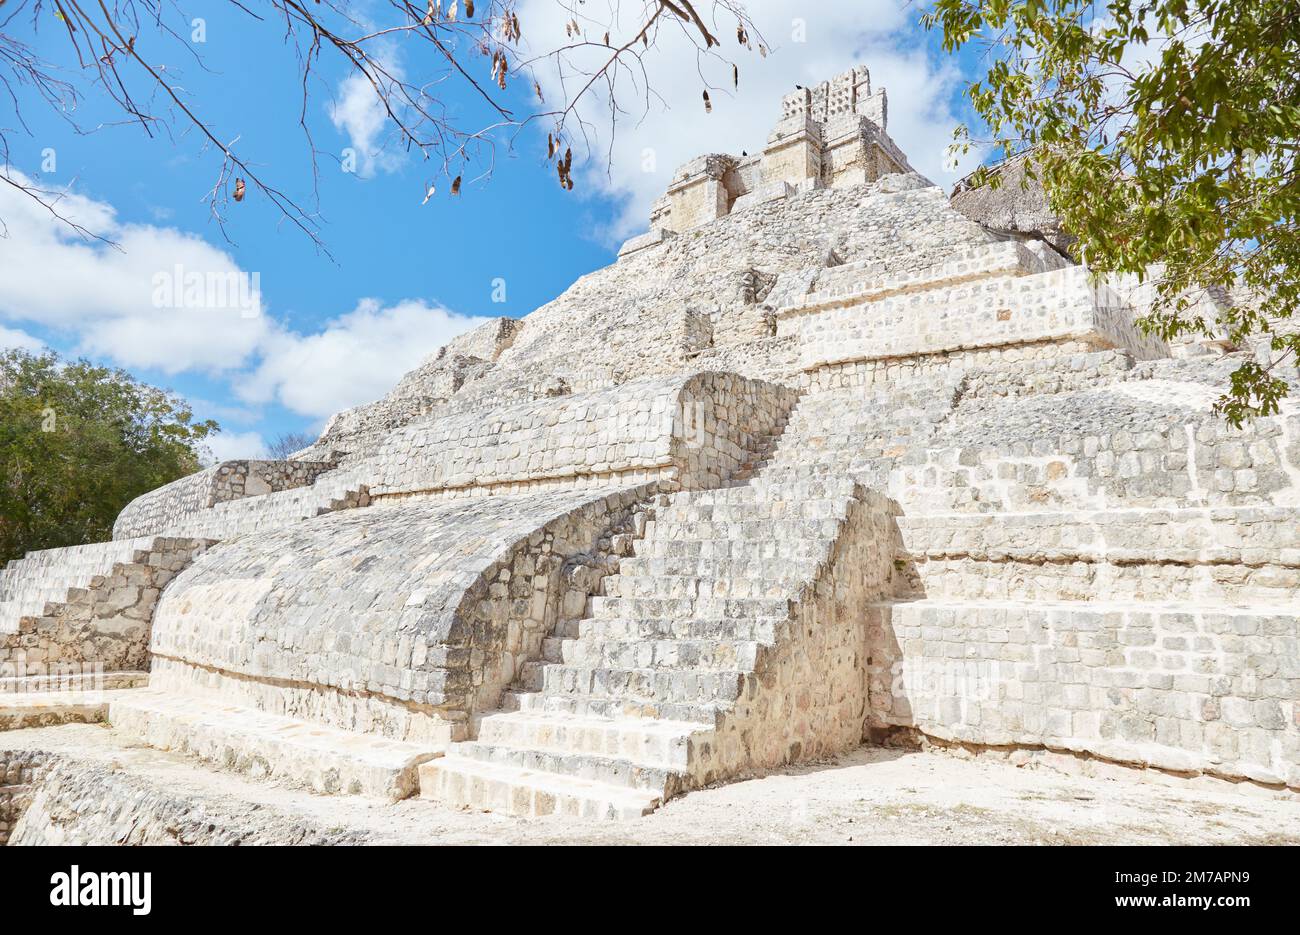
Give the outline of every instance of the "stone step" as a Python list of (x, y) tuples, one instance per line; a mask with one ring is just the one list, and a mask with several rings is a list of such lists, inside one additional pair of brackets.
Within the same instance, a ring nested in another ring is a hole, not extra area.
[(744, 505), (744, 503), (792, 502), (846, 499), (853, 496), (854, 482), (850, 477), (831, 477), (831, 479), (798, 479), (780, 484), (769, 484), (760, 480), (751, 481), (746, 484), (727, 486), (705, 490), (692, 490), (677, 495), (685, 505), (692, 507)]
[[(760, 642), (714, 639), (695, 640), (674, 638), (654, 640), (637, 639), (621, 640), (606, 638), (602, 635), (592, 639), (556, 640), (558, 647), (543, 642), (547, 660), (577, 666), (677, 669), (686, 668), (696, 671), (732, 670), (751, 671), (756, 663)], [(560, 659), (552, 659), (552, 655), (558, 655)]]
[(900, 445), (922, 442), (934, 437), (951, 410), (947, 406), (935, 409), (901, 408), (892, 409), (887, 416), (857, 423), (845, 422), (833, 419), (792, 428), (789, 435), (771, 450), (774, 456), (783, 456), (789, 453), (793, 443), (805, 443), (810, 449), (827, 450), (860, 446), (866, 451)]
[(560, 664), (543, 665), (541, 691), (545, 694), (554, 694), (624, 698), (636, 703), (658, 704), (663, 703), (730, 703), (740, 695), (745, 672), (732, 670), (697, 671), (690, 669), (670, 669)]
[(604, 578), (603, 585), (604, 594), (609, 597), (670, 599), (679, 600), (705, 598), (779, 599), (798, 589), (808, 576), (796, 574), (784, 574), (779, 577), (766, 578), (684, 575), (627, 575), (621, 573)]
[(578, 638), (574, 636), (551, 636), (543, 639), (541, 649), (541, 662), (548, 663), (557, 663), (564, 662), (563, 653), (563, 645)]
[(164, 553), (182, 549), (198, 550), (212, 543), (169, 536), (150, 536), (33, 552), (8, 564), (0, 581), (0, 632), (15, 632), (23, 618), (55, 616), (58, 605), (90, 600), (88, 589), (100, 586), (111, 574), (120, 573), (129, 579), (133, 576), (139, 578), (133, 584), (145, 583)]
[(692, 599), (631, 598), (596, 596), (589, 599), (590, 616), (598, 618), (674, 618), (715, 617), (728, 618), (787, 617), (790, 612), (790, 603), (795, 594), (787, 598), (722, 598), (704, 597)]
[(651, 520), (646, 523), (645, 540), (745, 540), (767, 542), (796, 539), (823, 541), (834, 540), (844, 516), (815, 519), (768, 520), (764, 519), (714, 522), (710, 521), (684, 522)]
[(526, 817), (540, 817), (555, 814), (577, 818), (626, 820), (647, 815), (660, 805), (661, 795), (650, 791), (632, 789), (579, 778), (525, 769), (449, 754), (419, 767), (421, 797), (442, 802), (450, 806), (489, 810)]
[(543, 694), (539, 692), (513, 690), (503, 693), (501, 704), (502, 710), (610, 719), (626, 718), (655, 719), (696, 723), (704, 727), (715, 727), (720, 714), (731, 707), (730, 703), (714, 702), (687, 703), (648, 701), (643, 699), (597, 695)]
[(815, 574), (821, 563), (818, 559), (768, 558), (727, 558), (698, 556), (658, 556), (646, 555), (622, 559), (619, 564), (618, 577), (651, 576), (691, 576), (715, 579), (749, 578), (754, 579), (771, 579), (788, 578), (794, 581), (809, 578)]
[(635, 558), (684, 557), (718, 558), (745, 561), (759, 561), (765, 559), (820, 562), (830, 546), (826, 539), (791, 538), (782, 536), (764, 540), (740, 540), (720, 539), (698, 540), (642, 539), (634, 543)]
[(657, 508), (655, 518), (655, 523), (743, 522), (767, 519), (778, 521), (792, 521), (831, 518), (840, 519), (844, 517), (848, 501), (847, 497), (819, 499), (770, 499), (726, 500), (719, 502), (696, 502), (684, 500), (665, 508)]
[(544, 639), (543, 646), (550, 640), (576, 639), (580, 637), (581, 633), (580, 626), (581, 621), (573, 618), (564, 618), (556, 623), (551, 636)]
[(395, 801), (413, 794), (418, 787), (417, 766), (442, 752), (440, 745), (422, 745), (363, 734), (205, 699), (141, 688), (113, 698), (107, 717), (112, 726), (125, 736), (152, 747), (186, 754), (221, 768), (302, 787), (324, 794), (363, 794)]
[(537, 692), (542, 690), (544, 683), (544, 674), (546, 666), (550, 664), (550, 660), (544, 659), (540, 660), (531, 660), (522, 664), (519, 668), (515, 677), (514, 686), (522, 691)]
[(46, 690), (43, 686), (34, 690), (13, 680), (7, 691), (0, 691), (0, 731), (52, 726), (68, 723), (100, 723), (106, 720), (110, 702), (119, 695), (139, 691), (128, 687), (109, 689), (65, 690)]
[(149, 672), (124, 670), (106, 672), (87, 666), (84, 671), (78, 671), (75, 666), (70, 666), (67, 671), (59, 671), (57, 666), (52, 674), (43, 674), (0, 677), (0, 699), (18, 694), (38, 694), (44, 692), (83, 693), (145, 687), (148, 683)]
[(784, 616), (721, 618), (694, 617), (690, 618), (670, 617), (637, 618), (633, 617), (587, 618), (580, 621), (568, 621), (562, 634), (557, 630), (557, 635), (569, 638), (629, 640), (653, 640), (674, 639), (697, 640), (751, 640), (771, 645), (783, 636), (792, 624), (789, 615)]
[(692, 739), (712, 736), (707, 728), (695, 723), (635, 718), (602, 718), (570, 716), (556, 713), (515, 711), (494, 713), (483, 717), (478, 724), (477, 740), (482, 743), (555, 751), (596, 754), (627, 759), (636, 763), (682, 771), (688, 766)]
[(575, 778), (617, 787), (647, 791), (668, 798), (681, 792), (687, 777), (683, 771), (669, 768), (635, 763), (628, 758), (591, 753), (551, 750), (480, 741), (456, 743), (449, 749), (449, 755), (528, 771)]
[(272, 529), (342, 509), (368, 506), (370, 502), (367, 486), (351, 475), (307, 486), (287, 489), (258, 496), (220, 502), (211, 507), (190, 514), (168, 528), (168, 534), (175, 535), (204, 536), (220, 540)]

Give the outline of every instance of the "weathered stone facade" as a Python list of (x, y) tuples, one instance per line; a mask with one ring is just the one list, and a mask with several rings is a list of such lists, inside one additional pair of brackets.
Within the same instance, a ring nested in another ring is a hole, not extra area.
[[(385, 399), (338, 414), (315, 444), (284, 462), (232, 463), (146, 495), (123, 512), (115, 542), (28, 556), (0, 575), (0, 655), (31, 649), (117, 670), (148, 668), (148, 687), (122, 680), (98, 694), (37, 692), (15, 680), (0, 726), (102, 719), (123, 739), (323, 794), (413, 796), (522, 814), (632, 817), (699, 786), (902, 736), (996, 750), (1049, 751), (1183, 774), (1209, 775), (1289, 794), (1300, 790), (1300, 413), (1293, 407), (1234, 430), (1211, 412), (1227, 374), (1246, 354), (1220, 339), (1167, 344), (1134, 326), (1148, 298), (1129, 281), (1099, 281), (1044, 240), (973, 221), (912, 171), (887, 135), (885, 97), (862, 68), (789, 97), (763, 154), (701, 157), (679, 171), (645, 235), (522, 321), (495, 320), (451, 343), (401, 380)], [(129, 775), (115, 779), (130, 804), (75, 827), (88, 840), (140, 819), (146, 840), (185, 804), (132, 788)], [(139, 561), (140, 543), (204, 539), (182, 565)], [(131, 623), (126, 640), (99, 640), (91, 608), (117, 608)], [(39, 778), (22, 793), (48, 827), (70, 794), (41, 798)], [(73, 760), (47, 773), (75, 792), (84, 782)], [(1230, 296), (1198, 297), (1209, 316)]]
[(333, 462), (239, 460), (224, 462), (139, 497), (124, 509), (114, 524), (114, 539), (127, 539), (153, 534), (162, 529), (171, 529), (219, 504), (312, 485), (319, 476), (336, 468)]
[(731, 213), (821, 187), (836, 188), (864, 185), (887, 175), (912, 172), (905, 155), (886, 133), (887, 102), (884, 88), (873, 91), (868, 70), (861, 66), (811, 88), (800, 88), (782, 101), (782, 115), (761, 154), (737, 156), (714, 154), (694, 158), (676, 171), (666, 194), (652, 209), (650, 232), (625, 246), (624, 253), (661, 243), (664, 238), (711, 222)]

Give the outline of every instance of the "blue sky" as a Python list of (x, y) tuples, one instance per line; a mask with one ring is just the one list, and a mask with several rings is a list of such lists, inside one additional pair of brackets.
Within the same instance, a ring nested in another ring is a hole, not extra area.
[[(664, 99), (638, 109), (632, 90), (619, 95), (631, 112), (611, 136), (598, 96), (583, 102), (596, 154), (577, 149), (577, 191), (562, 192), (544, 155), (544, 128), (498, 141), (491, 178), (466, 182), (458, 198), (419, 155), (405, 153), (387, 129), (377, 132), (373, 96), (346, 81), (349, 71), (326, 54), (316, 63), (306, 119), (318, 149), (318, 196), (313, 194), (310, 152), (298, 119), (302, 96), (296, 60), (283, 41), (283, 27), (251, 19), (229, 3), (207, 3), (172, 24), (185, 40), (194, 15), (203, 16), (204, 42), (190, 42), (204, 68), (173, 38), (164, 43), (145, 29), (137, 47), (168, 70), (209, 124), (268, 180), (319, 215), (328, 258), (256, 191), (228, 209), (225, 236), (202, 201), (217, 176), (221, 160), (178, 115), (151, 138), (122, 114), (72, 67), (59, 26), (47, 6), (33, 29), (29, 10), (0, 29), (62, 65), (85, 94), (74, 116), (80, 127), (105, 126), (82, 135), (48, 105), (20, 91), (25, 132), (7, 110), (1, 118), (11, 152), (8, 171), (68, 193), (61, 206), (120, 243), (120, 251), (83, 241), (10, 193), (0, 193), (0, 214), (10, 233), (0, 244), (0, 344), (47, 344), (63, 352), (124, 366), (141, 379), (176, 390), (226, 430), (213, 449), (220, 456), (250, 455), (281, 431), (318, 431), (330, 411), (377, 397), (426, 354), (482, 316), (521, 316), (559, 294), (580, 275), (613, 261), (619, 240), (644, 228), (647, 208), (680, 162), (700, 152), (758, 150), (786, 92), (862, 62), (890, 92), (890, 131), (923, 173), (947, 183), (941, 151), (962, 111), (960, 64), (945, 58), (915, 24), (919, 8), (890, 0), (835, 4), (814, 13), (795, 0), (760, 0), (748, 6), (773, 51), (767, 58), (740, 53), (741, 91), (734, 95), (714, 91), (714, 113), (704, 114), (695, 62), (678, 38), (667, 35), (648, 61), (651, 82)], [(259, 315), (215, 317), (204, 309), (149, 309), (149, 274), (173, 265), (257, 273), (262, 303)], [(562, 43), (569, 13), (553, 0), (521, 0), (519, 14), (534, 52)], [(437, 91), (452, 121), (477, 128), (491, 115), (465, 83), (447, 81)], [(396, 43), (383, 49), (387, 61), (409, 77), (422, 77), (427, 47)], [(498, 98), (521, 114), (532, 104), (520, 81)], [(343, 172), (338, 159), (351, 146), (363, 172)], [(553, 74), (538, 76), (551, 101), (561, 94)], [(429, 180), (439, 191), (422, 205)], [(360, 15), (382, 10), (357, 4)]]

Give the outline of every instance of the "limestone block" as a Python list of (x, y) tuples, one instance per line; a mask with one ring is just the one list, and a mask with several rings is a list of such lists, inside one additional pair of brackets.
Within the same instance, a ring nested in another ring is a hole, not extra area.
[(642, 250), (662, 244), (674, 236), (674, 231), (663, 227), (653, 227), (649, 232), (631, 238), (624, 242), (617, 255), (621, 258)]

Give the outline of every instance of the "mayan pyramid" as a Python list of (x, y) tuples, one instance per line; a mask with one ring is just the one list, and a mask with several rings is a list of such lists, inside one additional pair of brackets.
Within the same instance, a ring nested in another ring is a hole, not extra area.
[[(1100, 281), (1036, 231), (980, 224), (914, 170), (887, 132), (887, 98), (862, 67), (787, 97), (761, 154), (706, 154), (684, 165), (619, 258), (520, 320), (497, 319), (449, 343), (376, 402), (336, 414), (315, 444), (285, 461), (229, 461), (150, 492), (121, 511), (111, 542), (31, 553), (0, 572), (0, 728), (105, 721), (124, 745), (182, 753), (209, 768), (328, 794), (431, 799), (519, 814), (635, 818), (690, 790), (875, 743), (913, 740), (978, 749), (1048, 750), (1182, 775), (1208, 775), (1272, 789), (1300, 789), (1300, 414), (1294, 406), (1235, 430), (1210, 411), (1229, 374), (1251, 350), (1212, 339), (1169, 344), (1135, 327), (1147, 300), (1135, 282)], [(8, 755), (0, 732), (1, 835), (34, 797), (46, 804), (78, 788), (76, 757)], [(1195, 297), (1211, 320), (1227, 297)], [(50, 692), (54, 674), (81, 674)]]

